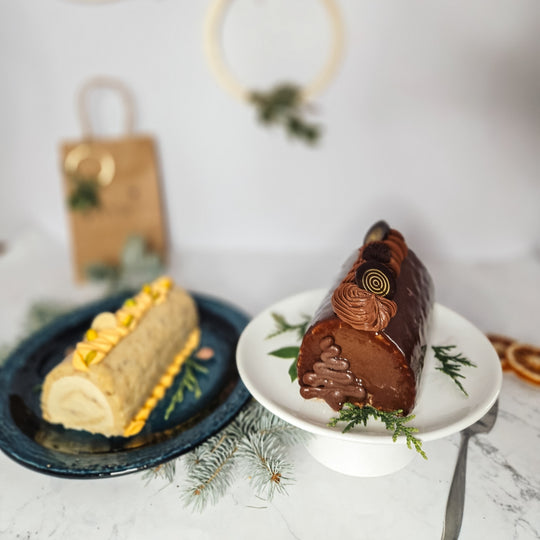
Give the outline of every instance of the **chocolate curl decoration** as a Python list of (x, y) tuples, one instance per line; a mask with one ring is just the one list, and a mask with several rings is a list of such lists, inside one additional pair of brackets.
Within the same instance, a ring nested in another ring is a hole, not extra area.
[(350, 283), (341, 283), (334, 292), (332, 298), (332, 306), (335, 313), (340, 320), (349, 324), (354, 328), (358, 330), (376, 332), (380, 331), (386, 327), (397, 312), (397, 305), (393, 301), (360, 288), (356, 284)]

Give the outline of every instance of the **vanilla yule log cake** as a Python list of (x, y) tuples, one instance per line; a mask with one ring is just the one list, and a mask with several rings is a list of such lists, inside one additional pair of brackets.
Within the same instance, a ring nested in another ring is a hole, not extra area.
[(111, 436), (132, 436), (141, 430), (152, 410), (163, 396), (184, 362), (198, 345), (200, 337), (197, 307), (191, 296), (182, 288), (174, 286), (170, 278), (163, 277), (143, 287), (139, 293), (125, 301), (124, 305), (114, 313), (107, 312), (97, 315), (82, 339), (71, 353), (46, 376), (42, 390), (41, 403), (44, 420), (74, 429)]
[(408, 247), (401, 233), (389, 227), (386, 222), (380, 221), (370, 228), (360, 249), (356, 250), (344, 266), (335, 285), (326, 296), (318, 308), (302, 341), (297, 364), (301, 396), (307, 399), (322, 398), (336, 411), (348, 402), (358, 406), (370, 405), (382, 411), (402, 411), (406, 416), (414, 406), (423, 368), (428, 328), (433, 305), (433, 284), (427, 270), (415, 254)]

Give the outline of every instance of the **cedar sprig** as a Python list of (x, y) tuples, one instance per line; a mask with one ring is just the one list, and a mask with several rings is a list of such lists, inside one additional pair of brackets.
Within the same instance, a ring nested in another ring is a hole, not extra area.
[(311, 317), (303, 313), (301, 322), (295, 324), (287, 321), (284, 316), (273, 311), (271, 314), (275, 324), (275, 330), (265, 337), (269, 339), (290, 331), (296, 332), (299, 341), (302, 339), (307, 330)]
[(415, 415), (403, 416), (403, 411), (401, 410), (390, 412), (381, 411), (370, 405), (360, 407), (351, 403), (345, 403), (339, 413), (339, 417), (332, 418), (327, 425), (334, 427), (340, 422), (348, 422), (342, 432), (346, 433), (359, 424), (366, 426), (367, 422), (370, 417), (382, 421), (385, 425), (386, 429), (392, 432), (392, 439), (394, 442), (401, 436), (405, 436), (407, 446), (410, 450), (413, 447), (424, 459), (428, 459), (425, 453), (422, 449), (422, 442), (412, 434), (418, 432), (417, 428), (405, 425), (416, 417)]
[(257, 110), (258, 119), (263, 123), (269, 125), (273, 124), (282, 125), (288, 134), (293, 138), (297, 138), (309, 144), (315, 144), (318, 140), (321, 134), (321, 127), (305, 121), (303, 117), (303, 102), (301, 88), (295, 85), (289, 84), (282, 84), (267, 92), (259, 92), (255, 91), (250, 94), (249, 98)]
[(450, 376), (462, 392), (467, 396), (469, 396), (459, 379), (464, 379), (465, 377), (460, 371), (463, 366), (474, 367), (478, 366), (465, 357), (459, 352), (456, 354), (452, 354), (453, 349), (455, 349), (456, 345), (448, 345), (446, 346), (432, 346), (435, 356), (435, 358), (441, 362), (441, 366), (435, 368)]

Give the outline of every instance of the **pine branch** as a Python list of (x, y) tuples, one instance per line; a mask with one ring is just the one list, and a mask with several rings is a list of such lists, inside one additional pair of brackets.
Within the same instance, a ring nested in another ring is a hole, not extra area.
[(285, 446), (290, 446), (307, 440), (309, 436), (308, 432), (299, 429), (286, 422), (264, 409), (254, 401), (239, 414), (236, 421), (243, 433), (248, 435), (254, 433), (275, 438)]
[(215, 504), (231, 485), (234, 479), (234, 459), (239, 443), (235, 429), (226, 428), (219, 434), (211, 438), (186, 456), (185, 462), (187, 473), (186, 486), (181, 494), (186, 505), (191, 505), (194, 509), (201, 511), (209, 504)]
[(143, 477), (147, 479), (146, 485), (152, 480), (160, 478), (166, 479), (170, 483), (172, 483), (175, 477), (176, 471), (176, 460), (172, 460), (146, 470)]
[(285, 458), (286, 447), (306, 439), (307, 434), (291, 426), (265, 409), (253, 400), (240, 412), (232, 423), (219, 434), (209, 439), (184, 457), (184, 462), (187, 473), (187, 484), (182, 496), (186, 505), (190, 505), (199, 510), (203, 509), (209, 504), (214, 504), (227, 490), (240, 474), (246, 476), (257, 494), (269, 500), (277, 493), (285, 493), (285, 489), (292, 481), (292, 466)]
[(395, 443), (398, 437), (403, 436), (406, 438), (407, 447), (411, 449), (413, 445), (415, 449), (424, 459), (428, 459), (425, 453), (422, 449), (422, 442), (413, 435), (419, 430), (411, 426), (404, 425), (416, 417), (413, 414), (406, 417), (402, 416), (402, 410), (398, 410), (391, 412), (381, 411), (369, 405), (363, 407), (359, 407), (350, 403), (345, 403), (343, 407), (339, 412), (339, 417), (333, 418), (329, 421), (328, 425), (332, 427), (336, 426), (338, 422), (348, 422), (342, 433), (348, 432), (357, 425), (361, 424), (366, 426), (369, 417), (380, 420), (384, 423), (387, 430), (392, 431), (392, 439)]
[(459, 379), (464, 379), (465, 377), (460, 371), (463, 366), (476, 367), (476, 365), (465, 357), (459, 352), (456, 354), (451, 354), (452, 350), (456, 348), (455, 344), (446, 346), (432, 346), (436, 359), (440, 361), (442, 365), (435, 368), (450, 376), (462, 392), (467, 396), (469, 396)]
[(285, 459), (282, 446), (278, 444), (269, 434), (253, 433), (243, 439), (240, 444), (238, 452), (239, 457), (245, 458), (245, 466), (249, 471), (249, 480), (257, 495), (271, 501), (276, 493), (286, 494), (286, 488), (292, 480), (292, 466)]
[(278, 313), (273, 312), (271, 315), (274, 320), (275, 324), (275, 330), (265, 337), (269, 339), (290, 331), (295, 331), (297, 334), (298, 340), (302, 339), (307, 330), (311, 317), (307, 315), (302, 315), (302, 322), (294, 324), (287, 321), (284, 316)]

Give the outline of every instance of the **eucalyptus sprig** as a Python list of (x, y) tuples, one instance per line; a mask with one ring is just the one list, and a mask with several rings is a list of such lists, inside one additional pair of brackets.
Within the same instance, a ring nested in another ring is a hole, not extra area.
[(449, 345), (447, 346), (432, 346), (436, 359), (440, 361), (442, 365), (435, 368), (450, 376), (462, 392), (467, 396), (469, 396), (459, 379), (466, 378), (460, 371), (463, 366), (474, 367), (478, 366), (465, 357), (459, 352), (456, 354), (451, 354), (456, 347), (455, 345)]
[(90, 281), (103, 282), (107, 284), (109, 294), (124, 289), (139, 288), (143, 283), (152, 281), (164, 273), (164, 266), (158, 254), (150, 250), (144, 238), (138, 235), (131, 235), (126, 240), (122, 248), (119, 265), (100, 262), (89, 264), (85, 267), (85, 275)]
[(307, 330), (311, 317), (307, 315), (302, 315), (302, 319), (300, 323), (290, 323), (286, 320), (284, 316), (278, 313), (272, 312), (271, 315), (274, 320), (276, 329), (265, 337), (269, 339), (290, 331), (293, 331), (297, 333), (298, 340), (302, 339)]
[[(287, 332), (296, 332), (298, 340), (300, 341), (306, 332), (311, 319), (311, 317), (307, 315), (302, 315), (302, 322), (294, 324), (287, 321), (283, 315), (274, 312), (270, 314), (274, 320), (276, 326), (275, 330), (265, 337), (268, 339), (281, 335)], [(270, 352), (267, 354), (280, 358), (293, 359), (293, 361), (289, 368), (289, 375), (292, 383), (297, 379), (297, 361), (300, 347), (296, 345), (292, 346), (288, 346), (277, 349)]]
[(275, 124), (282, 125), (291, 137), (295, 137), (309, 144), (313, 144), (317, 142), (321, 134), (321, 127), (305, 121), (303, 117), (303, 110), (304, 106), (302, 96), (301, 88), (295, 85), (289, 84), (282, 84), (267, 92), (259, 92), (255, 91), (250, 94), (249, 99), (257, 109), (258, 119), (265, 124)]
[(428, 459), (425, 453), (422, 449), (422, 442), (412, 434), (419, 430), (411, 426), (404, 425), (414, 419), (416, 415), (402, 416), (403, 410), (398, 410), (391, 412), (380, 411), (374, 407), (367, 405), (360, 407), (351, 403), (345, 403), (339, 413), (339, 417), (332, 418), (327, 425), (334, 427), (340, 422), (348, 422), (342, 431), (346, 433), (359, 424), (366, 426), (369, 417), (380, 420), (384, 423), (387, 430), (392, 431), (392, 439), (395, 443), (398, 437), (403, 436), (406, 438), (407, 447), (410, 449), (414, 446), (415, 450), (425, 459)]
[(70, 178), (73, 185), (73, 189), (70, 194), (67, 201), (69, 208), (74, 211), (86, 212), (91, 209), (100, 207), (101, 203), (99, 195), (99, 186), (98, 181), (94, 178), (88, 178), (75, 176)]

